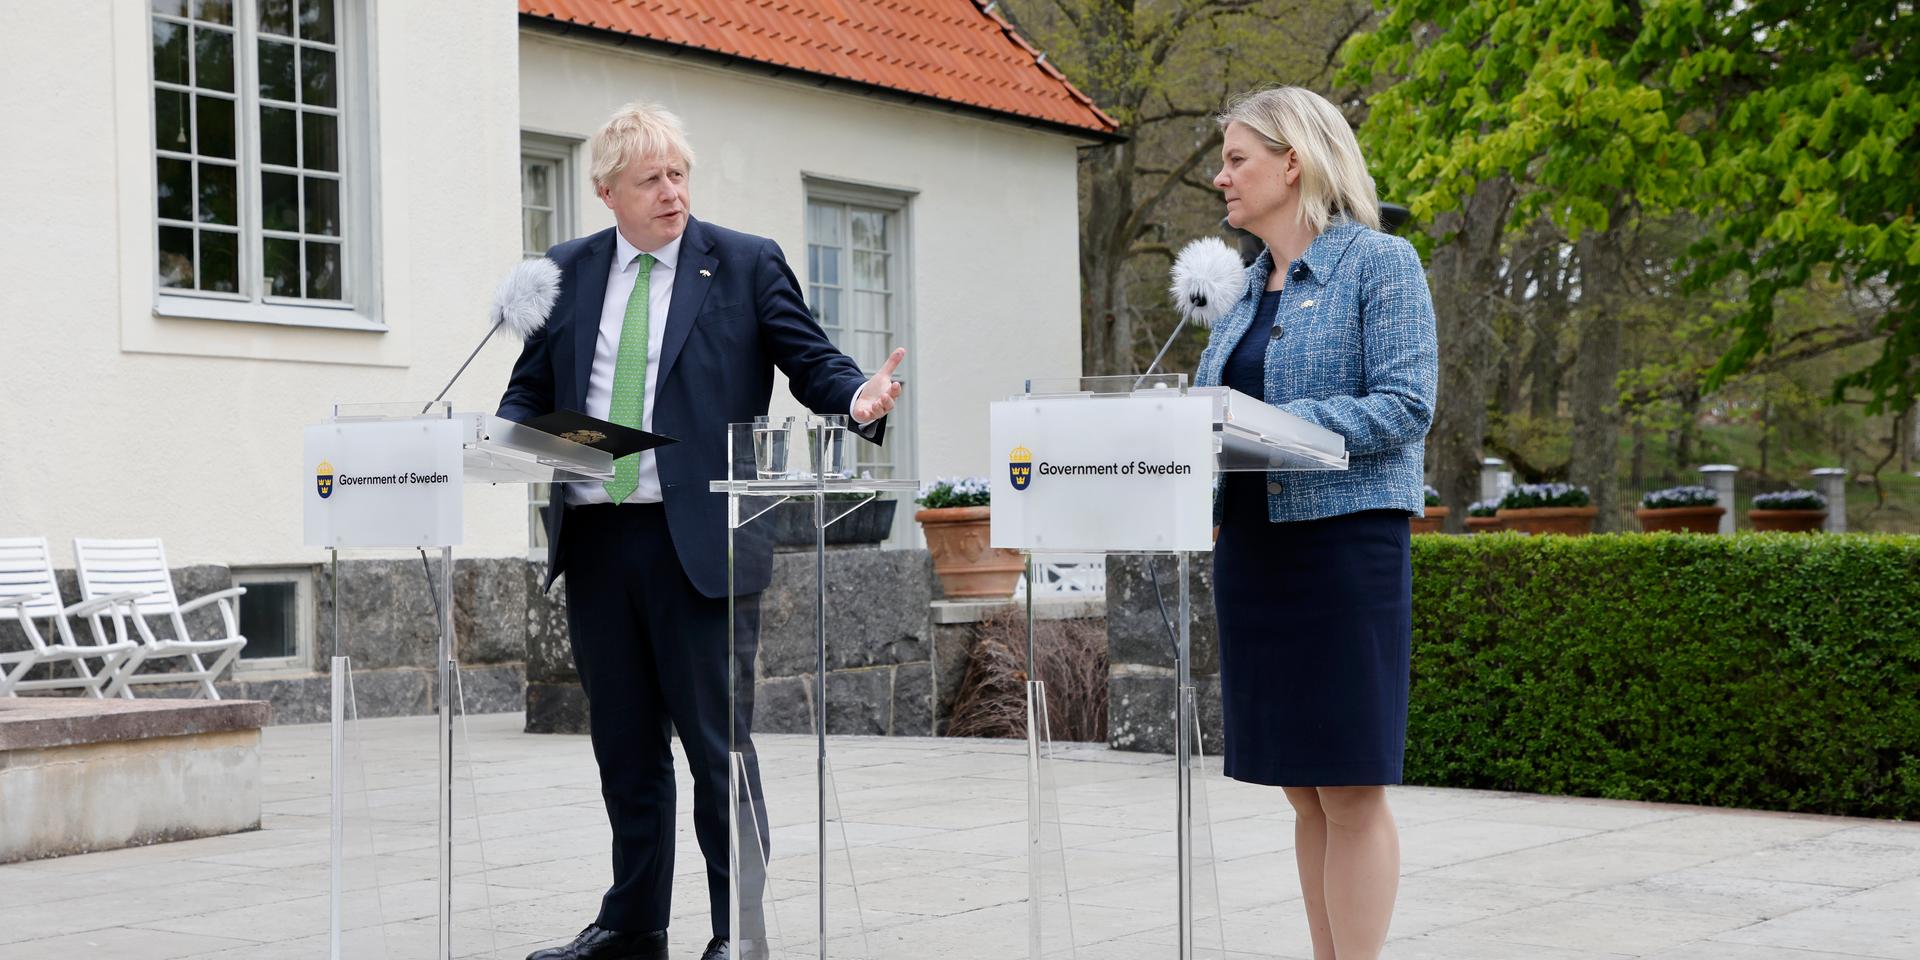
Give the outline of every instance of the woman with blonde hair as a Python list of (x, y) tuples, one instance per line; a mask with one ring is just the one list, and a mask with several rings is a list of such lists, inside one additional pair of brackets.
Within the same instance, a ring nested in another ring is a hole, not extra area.
[(1400, 847), (1384, 786), (1401, 782), (1406, 727), (1411, 631), (1410, 515), (1423, 514), (1423, 448), (1435, 401), (1437, 350), (1432, 303), (1418, 255), (1405, 240), (1380, 232), (1378, 200), (1353, 133), (1340, 113), (1315, 92), (1284, 86), (1237, 97), (1218, 119), (1224, 133), (1218, 176), (1229, 223), (1260, 238), (1266, 249), (1247, 270), (1245, 294), (1215, 325), (1195, 379), (1204, 386), (1224, 384), (1343, 435), (1351, 460), (1344, 473), (1227, 473), (1216, 492), (1215, 594), (1220, 636), (1226, 774), (1239, 780), (1282, 787), (1296, 814), (1296, 858), (1316, 960), (1372, 960), (1384, 946), (1397, 889)]

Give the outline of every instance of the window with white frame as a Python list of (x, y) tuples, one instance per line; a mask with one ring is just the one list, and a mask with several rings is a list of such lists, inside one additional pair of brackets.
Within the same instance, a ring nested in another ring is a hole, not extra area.
[(157, 304), (162, 314), (342, 326), (372, 326), (374, 295), (363, 82), (354, 11), (360, 0), (150, 0)]
[[(572, 179), (576, 142), (523, 132), (521, 165), (523, 257), (541, 257), (554, 245), (572, 236), (574, 185)], [(547, 536), (542, 514), (552, 496), (553, 484), (529, 484), (528, 537), (530, 555), (543, 559), (546, 555)]]
[[(910, 329), (906, 280), (909, 275), (906, 193), (811, 180), (807, 184), (807, 301), (815, 317), (838, 348), (870, 373), (878, 371), (894, 348), (908, 345)], [(904, 397), (890, 416), (884, 445), (856, 444), (856, 469), (881, 479), (912, 475), (910, 402)], [(895, 376), (905, 382), (904, 369)]]
[(523, 255), (527, 257), (543, 256), (552, 246), (572, 237), (573, 195), (572, 169), (576, 141), (523, 133), (521, 151), (522, 193)]
[(243, 671), (305, 670), (310, 668), (315, 611), (312, 570), (306, 568), (271, 568), (237, 569), (233, 572), (234, 585), (246, 587), (247, 592), (241, 596), (239, 613), (241, 630), (248, 642), (241, 652), (237, 667)]

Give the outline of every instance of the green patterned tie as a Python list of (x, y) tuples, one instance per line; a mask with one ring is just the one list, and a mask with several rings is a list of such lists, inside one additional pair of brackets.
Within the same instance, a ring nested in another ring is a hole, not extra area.
[[(611, 422), (636, 429), (642, 429), (647, 369), (649, 335), (648, 318), (650, 270), (655, 260), (653, 256), (641, 252), (636, 258), (637, 274), (626, 307), (618, 350), (608, 418)], [(618, 459), (615, 463), (615, 478), (602, 484), (612, 503), (621, 504), (638, 488), (638, 453)]]

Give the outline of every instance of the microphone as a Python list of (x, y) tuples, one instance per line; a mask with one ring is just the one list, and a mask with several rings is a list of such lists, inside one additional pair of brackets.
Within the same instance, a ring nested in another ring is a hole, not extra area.
[(1181, 250), (1172, 266), (1169, 294), (1181, 320), (1141, 378), (1151, 375), (1189, 321), (1208, 328), (1241, 298), (1246, 286), (1245, 269), (1240, 257), (1218, 237), (1209, 236), (1192, 241)]
[(491, 325), (480, 343), (428, 406), (442, 398), (494, 334), (503, 326), (523, 342), (543, 328), (558, 297), (561, 277), (559, 267), (550, 259), (543, 257), (523, 260), (514, 267), (498, 286), (489, 314)]

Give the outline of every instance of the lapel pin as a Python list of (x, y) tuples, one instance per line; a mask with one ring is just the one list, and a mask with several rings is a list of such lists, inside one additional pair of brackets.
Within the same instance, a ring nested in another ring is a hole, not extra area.
[(1313, 306), (1315, 301), (1311, 299), (1309, 299), (1302, 302), (1301, 305), (1302, 308), (1308, 308)]
[(704, 268), (699, 270), (700, 276), (710, 278), (712, 275), (710, 270)]

